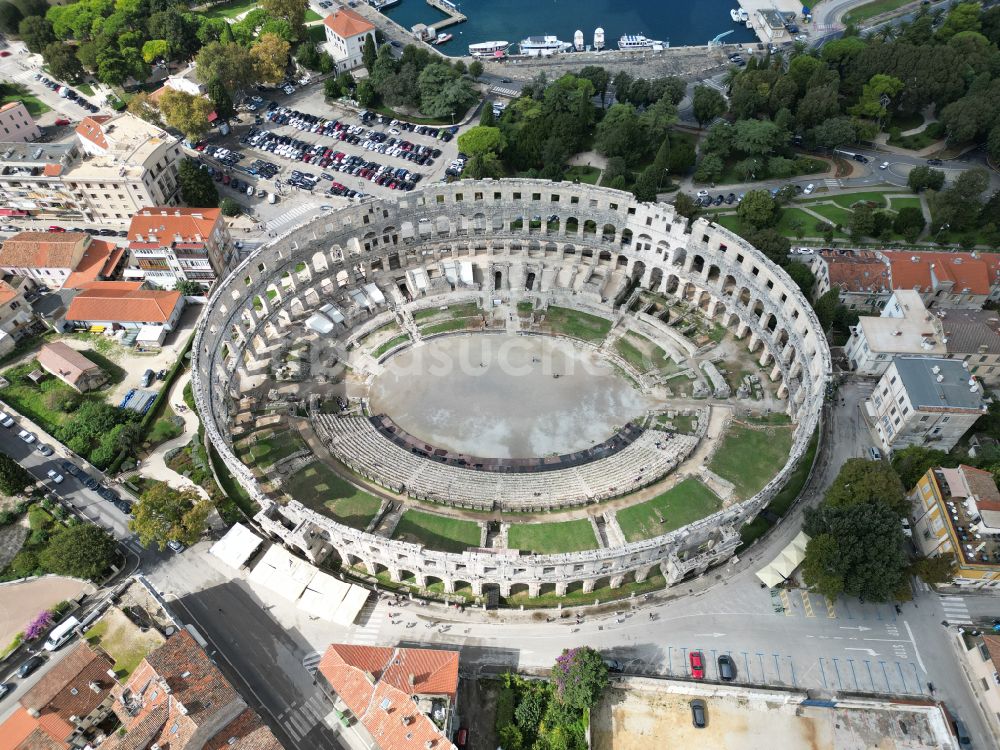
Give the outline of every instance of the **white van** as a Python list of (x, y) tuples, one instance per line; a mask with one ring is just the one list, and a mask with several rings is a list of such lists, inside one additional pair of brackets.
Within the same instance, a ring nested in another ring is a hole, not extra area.
[(11, 427), (15, 423), (13, 418), (4, 412), (0, 412), (0, 425), (7, 428)]
[(48, 651), (55, 651), (73, 637), (75, 628), (80, 624), (79, 620), (75, 617), (71, 616), (55, 628), (50, 634), (44, 645), (44, 649)]
[(267, 198), (267, 202), (270, 204), (275, 204), (277, 201), (277, 197), (275, 193), (270, 193)]

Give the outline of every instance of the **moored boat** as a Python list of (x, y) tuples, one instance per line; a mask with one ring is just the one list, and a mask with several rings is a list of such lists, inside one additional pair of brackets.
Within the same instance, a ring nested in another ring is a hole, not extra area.
[(638, 35), (624, 35), (619, 39), (618, 48), (622, 51), (653, 51), (666, 49), (669, 45), (669, 41), (652, 40), (639, 33)]
[(476, 57), (493, 58), (504, 54), (510, 46), (510, 43), (506, 41), (488, 41), (469, 45), (468, 50), (470, 55)]

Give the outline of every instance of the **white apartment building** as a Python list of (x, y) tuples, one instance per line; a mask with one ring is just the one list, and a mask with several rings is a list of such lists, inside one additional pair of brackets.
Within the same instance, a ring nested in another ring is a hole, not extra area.
[(0, 142), (30, 142), (35, 141), (41, 137), (41, 131), (32, 118), (24, 104), (18, 100), (0, 106)]
[(939, 318), (927, 310), (918, 291), (904, 290), (894, 291), (878, 317), (862, 316), (856, 325), (851, 327), (851, 334), (844, 349), (851, 369), (863, 375), (878, 376), (884, 374), (895, 356), (908, 355), (945, 356), (947, 352), (945, 337)]
[(70, 144), (22, 144), (0, 143), (0, 202), (35, 217), (72, 219), (101, 224), (124, 224), (143, 206), (176, 204), (178, 195), (177, 168), (182, 155), (179, 141), (164, 131), (126, 112), (113, 117), (97, 116), (84, 118), (76, 130), (77, 142)]
[(865, 415), (874, 438), (887, 453), (912, 445), (924, 445), (945, 451), (949, 451), (986, 410), (980, 386), (971, 376), (964, 362), (938, 357), (915, 356), (899, 356), (891, 362), (872, 394), (864, 403)]
[(335, 62), (338, 73), (362, 66), (362, 53), (365, 40), (369, 35), (374, 39), (375, 27), (363, 17), (349, 8), (340, 8), (334, 13), (323, 20), (326, 36), (326, 49)]

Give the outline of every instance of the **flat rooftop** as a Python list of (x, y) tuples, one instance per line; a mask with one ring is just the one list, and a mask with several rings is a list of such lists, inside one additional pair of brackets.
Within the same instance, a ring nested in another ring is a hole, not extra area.
[(970, 384), (971, 375), (961, 361), (934, 357), (898, 357), (895, 361), (897, 371), (909, 398), (915, 408), (983, 410), (982, 392), (979, 387)]
[[(877, 748), (881, 750), (935, 750), (953, 746), (948, 724), (942, 710), (933, 704), (852, 700), (839, 702), (833, 707), (803, 705), (805, 693), (761, 690), (728, 686), (700, 686), (667, 680), (628, 679), (629, 689), (608, 689), (591, 714), (593, 750), (648, 750), (652, 748), (710, 748), (714, 750), (843, 750), (850, 748)], [(696, 698), (706, 701), (707, 727), (700, 729), (693, 727), (689, 702)]]
[(939, 319), (926, 309), (918, 293), (911, 290), (897, 290), (894, 294), (902, 313), (901, 318), (887, 315), (888, 308), (880, 317), (861, 316), (857, 325), (863, 333), (871, 351), (876, 352), (920, 354), (930, 356), (943, 356), (948, 352)]
[(945, 518), (952, 541), (957, 553), (966, 564), (987, 567), (994, 569), (1000, 567), (1000, 538), (992, 534), (982, 532), (981, 520), (991, 526), (997, 523), (998, 513), (995, 502), (989, 499), (973, 498), (969, 501), (969, 492), (965, 490), (967, 483), (964, 468), (960, 469), (934, 469), (934, 475), (947, 511)]

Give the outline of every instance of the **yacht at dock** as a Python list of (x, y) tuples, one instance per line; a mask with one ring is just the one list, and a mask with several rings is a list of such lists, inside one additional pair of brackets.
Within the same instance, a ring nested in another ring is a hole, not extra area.
[(650, 39), (641, 34), (637, 35), (624, 35), (619, 39), (618, 46), (619, 50), (624, 51), (653, 51), (665, 49), (669, 47), (669, 41), (662, 41)]

